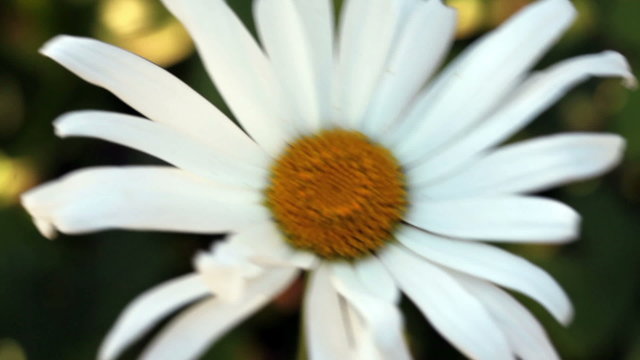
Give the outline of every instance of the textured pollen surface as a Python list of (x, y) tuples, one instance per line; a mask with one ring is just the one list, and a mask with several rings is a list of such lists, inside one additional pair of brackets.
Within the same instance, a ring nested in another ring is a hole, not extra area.
[(273, 165), (271, 183), (266, 192), (268, 206), (290, 244), (297, 248), (311, 251), (325, 258), (357, 258), (368, 254), (384, 245), (391, 237), (392, 232), (404, 213), (406, 206), (406, 193), (403, 174), (396, 160), (388, 150), (369, 141), (367, 137), (358, 132), (342, 130), (328, 130), (313, 136), (304, 137), (291, 144), (287, 150)]

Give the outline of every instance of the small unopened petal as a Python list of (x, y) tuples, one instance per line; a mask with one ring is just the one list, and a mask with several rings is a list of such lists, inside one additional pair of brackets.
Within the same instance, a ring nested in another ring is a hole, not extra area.
[(197, 254), (194, 260), (194, 266), (200, 274), (212, 293), (223, 302), (235, 302), (242, 298), (248, 282), (261, 274), (263, 269), (252, 263), (247, 259), (246, 250), (242, 248), (242, 245), (234, 242), (226, 241), (215, 243), (212, 247), (211, 252), (201, 252)]

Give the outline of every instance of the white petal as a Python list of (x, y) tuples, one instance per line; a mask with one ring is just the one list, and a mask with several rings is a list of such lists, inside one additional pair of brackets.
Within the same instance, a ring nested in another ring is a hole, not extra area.
[(318, 260), (316, 256), (309, 252), (301, 251), (294, 248), (286, 242), (282, 233), (275, 223), (271, 221), (257, 223), (239, 230), (230, 237), (229, 242), (240, 244), (245, 249), (245, 255), (248, 259), (257, 264), (271, 267), (288, 266), (298, 267), (304, 269), (309, 269), (313, 267)]
[(177, 360), (196, 359), (212, 344), (233, 327), (266, 304), (274, 297), (284, 290), (295, 278), (297, 271), (290, 269), (276, 269), (265, 273), (248, 285), (245, 297), (239, 301), (234, 303), (222, 302), (215, 298), (201, 302), (191, 307), (170, 322), (153, 341), (141, 356), (141, 360), (162, 360), (166, 359)]
[(282, 91), (273, 73), (268, 60), (252, 36), (224, 0), (162, 0), (165, 5), (187, 28), (194, 40), (207, 70), (227, 104), (243, 126), (256, 141), (266, 150), (274, 156), (286, 145), (286, 140), (292, 136), (288, 122), (293, 118), (293, 114), (287, 106)]
[(531, 297), (540, 303), (561, 322), (565, 325), (572, 320), (573, 310), (571, 303), (566, 294), (553, 278), (541, 269), (522, 258), (511, 254), (499, 248), (486, 244), (445, 238), (430, 234), (404, 225), (400, 231), (396, 233), (396, 237), (402, 244), (423, 257), (433, 262), (464, 273), (493, 282), (497, 284), (520, 292)]
[(354, 359), (352, 346), (349, 342), (351, 337), (348, 331), (348, 322), (343, 311), (345, 305), (343, 300), (338, 295), (331, 282), (329, 268), (325, 265), (321, 265), (318, 269), (312, 272), (309, 277), (304, 303), (304, 321), (306, 341), (309, 360), (319, 360)]
[(268, 211), (256, 201), (257, 192), (222, 186), (200, 179), (174, 167), (106, 167), (81, 170), (29, 191), (22, 196), (22, 203), (35, 219), (48, 222), (63, 232), (71, 234), (85, 233), (116, 228), (138, 230), (176, 231), (196, 233), (219, 233), (244, 227), (256, 221), (263, 221), (269, 218)]
[(358, 279), (366, 289), (374, 294), (374, 295), (391, 303), (399, 303), (401, 294), (394, 280), (379, 259), (374, 256), (369, 256), (354, 263), (354, 269), (358, 275)]
[(334, 67), (334, 26), (334, 8), (332, 0), (295, 0), (299, 12), (302, 19), (302, 23), (307, 33), (307, 40), (310, 44), (317, 91), (320, 114), (325, 125), (330, 125), (332, 80)]
[(124, 50), (95, 40), (68, 36), (57, 36), (44, 45), (40, 52), (56, 61), (87, 81), (107, 89), (148, 118), (168, 125), (198, 139), (233, 158), (249, 161), (256, 156), (260, 156), (261, 150), (234, 124), (210, 103), (171, 74), (148, 61)]
[(227, 240), (213, 243), (211, 252), (199, 252), (194, 259), (194, 266), (202, 276), (203, 280), (206, 284), (211, 292), (222, 302), (237, 302), (243, 297), (248, 281), (262, 274), (262, 269), (256, 265), (249, 262), (244, 253), (244, 249), (233, 242)]
[(535, 73), (516, 90), (506, 103), (473, 130), (454, 141), (451, 146), (438, 153), (411, 169), (410, 173), (424, 184), (440, 178), (454, 170), (463, 168), (473, 159), (475, 155), (505, 140), (524, 127), (555, 102), (573, 87), (593, 76), (604, 77), (623, 77), (628, 85), (633, 85), (635, 79), (631, 73), (630, 68), (624, 57), (610, 50), (602, 53), (582, 56), (567, 60), (555, 65), (544, 71)]
[(543, 137), (506, 146), (493, 151), (478, 159), (470, 166), (450, 178), (425, 188), (421, 194), (435, 198), (443, 198), (535, 192), (544, 191), (559, 185), (596, 176), (608, 171), (620, 161), (624, 148), (624, 140), (616, 135), (604, 134), (570, 133)]
[(262, 166), (253, 166), (232, 160), (198, 140), (179, 132), (164, 124), (129, 115), (100, 111), (78, 111), (64, 114), (54, 122), (56, 133), (59, 137), (80, 136), (98, 138), (116, 143), (145, 152), (176, 166), (212, 180), (234, 185), (242, 184), (256, 188), (263, 188), (267, 181), (267, 167), (268, 159), (264, 156), (253, 159), (253, 164), (261, 164)]
[(334, 102), (334, 118), (338, 126), (353, 127), (361, 123), (374, 91), (382, 75), (396, 32), (399, 28), (402, 11), (400, 4), (394, 0), (350, 0), (345, 3), (341, 19), (339, 38), (338, 61), (335, 80), (337, 81)]
[(367, 112), (362, 126), (365, 132), (373, 137), (383, 136), (387, 126), (397, 119), (400, 114), (441, 63), (452, 43), (457, 18), (455, 10), (442, 4), (441, 0), (432, 0), (424, 2), (419, 1), (408, 16), (407, 23), (398, 35), (381, 79)]
[(199, 275), (189, 274), (164, 283), (149, 290), (139, 296), (125, 308), (101, 345), (98, 358), (102, 360), (109, 360), (117, 358), (128, 346), (140, 338), (166, 316), (193, 301), (210, 293)]
[(463, 287), (481, 301), (502, 329), (516, 355), (523, 360), (555, 360), (559, 357), (541, 325), (529, 311), (506, 292), (489, 283), (459, 274), (450, 274), (456, 278)]
[(446, 144), (477, 122), (484, 118), (498, 103), (504, 99), (525, 74), (570, 25), (575, 16), (575, 10), (569, 0), (542, 0), (531, 4), (510, 19), (503, 25), (473, 45), (456, 61), (452, 64), (416, 104), (395, 137), (397, 146), (394, 147), (396, 155), (406, 163), (413, 163)]
[(448, 236), (482, 240), (517, 242), (563, 242), (575, 239), (578, 235), (580, 217), (575, 211), (563, 204), (553, 200), (533, 197), (515, 196), (495, 197), (442, 200), (423, 199), (413, 204), (405, 220), (414, 225), (428, 231)]
[(316, 74), (314, 70), (313, 53), (302, 19), (293, 0), (256, 0), (254, 4), (256, 24), (263, 44), (270, 59), (277, 77), (296, 112), (296, 122), (303, 131), (311, 132), (319, 129), (323, 115), (321, 111), (320, 97), (318, 91)]
[(513, 359), (510, 349), (502, 332), (481, 303), (459, 285), (456, 280), (444, 271), (398, 246), (390, 244), (381, 252), (381, 260), (389, 269), (401, 288), (416, 305), (438, 332), (469, 358), (485, 360)]
[(361, 332), (365, 332), (373, 341), (373, 347), (382, 355), (381, 359), (412, 359), (403, 337), (403, 321), (399, 309), (393, 299), (386, 299), (378, 296), (377, 291), (371, 291), (367, 285), (362, 280), (352, 265), (344, 262), (331, 263), (332, 279), (335, 288), (357, 311), (363, 321)]

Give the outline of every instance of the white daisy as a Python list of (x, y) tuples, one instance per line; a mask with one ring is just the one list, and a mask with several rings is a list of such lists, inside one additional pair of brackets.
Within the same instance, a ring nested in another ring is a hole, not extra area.
[(108, 89), (147, 118), (101, 111), (82, 111), (64, 115), (54, 123), (58, 135), (99, 138), (144, 151), (174, 166), (85, 169), (26, 193), (22, 201), (43, 233), (51, 238), (57, 230), (74, 235), (112, 228), (230, 234), (227, 241), (196, 257), (197, 272), (165, 283), (141, 296), (128, 307), (106, 339), (99, 358), (112, 359), (165, 316), (195, 301), (165, 327), (142, 355), (142, 359), (194, 359), (219, 337), (288, 286), (302, 269), (310, 272), (304, 308), (306, 342), (310, 359), (409, 359), (398, 306), (401, 291), (414, 302), (437, 331), (468, 357), (478, 359), (555, 359), (557, 355), (538, 322), (503, 287), (527, 295), (544, 306), (560, 323), (567, 324), (572, 316), (572, 305), (558, 284), (540, 268), (487, 242), (563, 243), (578, 235), (579, 217), (572, 209), (554, 200), (525, 195), (606, 172), (619, 161), (625, 141), (613, 134), (569, 133), (500, 146), (572, 87), (591, 76), (622, 77), (630, 87), (635, 81), (623, 56), (611, 51), (569, 59), (546, 70), (531, 73), (533, 65), (570, 25), (576, 12), (568, 0), (541, 0), (525, 8), (498, 29), (484, 36), (431, 80), (452, 43), (457, 14), (438, 0), (347, 0), (335, 37), (331, 0), (255, 0), (255, 15), (261, 48), (223, 0), (164, 0), (165, 5), (184, 23), (195, 40), (207, 70), (246, 134), (205, 99), (167, 72), (134, 55), (95, 40), (64, 36), (49, 41), (41, 51), (89, 82)]

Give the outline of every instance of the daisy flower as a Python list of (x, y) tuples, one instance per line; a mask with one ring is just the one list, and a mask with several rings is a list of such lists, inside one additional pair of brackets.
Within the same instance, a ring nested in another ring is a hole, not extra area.
[(576, 11), (568, 0), (539, 0), (478, 41), (436, 74), (452, 43), (457, 14), (438, 0), (346, 0), (337, 26), (331, 0), (255, 0), (254, 7), (259, 44), (223, 0), (166, 0), (162, 1), (190, 31), (207, 70), (241, 127), (175, 77), (140, 57), (96, 40), (66, 36), (54, 37), (41, 52), (91, 83), (106, 88), (143, 115), (137, 116), (101, 111), (74, 111), (55, 120), (56, 133), (62, 137), (77, 136), (99, 138), (151, 154), (173, 166), (104, 167), (81, 170), (25, 193), (22, 202), (43, 234), (52, 238), (57, 231), (79, 234), (114, 228), (228, 234), (227, 240), (196, 256), (194, 273), (172, 280), (143, 294), (125, 310), (105, 340), (99, 358), (105, 360), (115, 359), (123, 350), (168, 315), (186, 306), (156, 337), (142, 355), (142, 359), (194, 359), (200, 355), (226, 331), (270, 301), (304, 271), (309, 271), (303, 311), (305, 341), (310, 359), (410, 359), (398, 303), (403, 293), (419, 308), (432, 326), (466, 356), (476, 359), (553, 359), (558, 357), (539, 322), (503, 288), (532, 297), (564, 325), (572, 319), (572, 304), (558, 284), (544, 270), (487, 242), (563, 243), (578, 237), (580, 217), (574, 210), (555, 200), (526, 195), (607, 172), (620, 160), (624, 142), (618, 135), (591, 133), (558, 134), (501, 146), (571, 88), (590, 77), (621, 77), (629, 87), (636, 82), (623, 56), (612, 51), (576, 57), (534, 73), (533, 66), (572, 23)]

